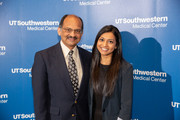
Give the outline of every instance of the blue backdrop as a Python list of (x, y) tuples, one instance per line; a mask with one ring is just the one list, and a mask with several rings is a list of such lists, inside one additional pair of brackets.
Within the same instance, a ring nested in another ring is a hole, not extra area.
[(180, 92), (179, 88), (180, 84), (180, 43), (179, 39), (180, 17), (180, 0), (147, 0), (146, 1), (140, 0), (131, 1), (133, 0), (55, 0), (51, 1), (47, 0), (0, 0), (0, 120), (35, 120), (35, 117), (33, 107), (33, 100), (31, 80), (31, 68), (33, 63), (35, 51), (36, 52), (51, 46), (57, 43), (60, 39), (57, 34), (57, 28), (61, 17), (65, 14), (75, 14), (81, 17), (84, 22), (84, 33), (79, 46), (91, 51), (97, 32), (105, 25), (113, 24), (120, 29), (123, 42), (123, 54), (126, 60), (132, 64), (134, 68), (133, 109), (132, 120), (180, 120)]

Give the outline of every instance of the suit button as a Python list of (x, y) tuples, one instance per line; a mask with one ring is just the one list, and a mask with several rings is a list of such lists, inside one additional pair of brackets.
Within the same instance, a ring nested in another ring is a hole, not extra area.
[(76, 104), (77, 104), (77, 101), (73, 102)]
[(72, 117), (76, 116), (74, 115), (76, 114), (72, 114)]
[(105, 109), (103, 109), (103, 112), (105, 112)]

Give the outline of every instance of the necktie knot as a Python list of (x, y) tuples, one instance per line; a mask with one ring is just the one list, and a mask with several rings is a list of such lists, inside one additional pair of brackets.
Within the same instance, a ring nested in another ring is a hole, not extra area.
[(74, 51), (72, 50), (70, 50), (68, 54), (69, 56), (73, 56), (72, 55)]

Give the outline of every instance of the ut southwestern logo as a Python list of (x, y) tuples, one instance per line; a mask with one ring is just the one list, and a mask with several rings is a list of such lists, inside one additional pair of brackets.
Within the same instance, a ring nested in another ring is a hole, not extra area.
[(19, 26), (23, 27), (23, 26), (27, 27), (27, 30), (30, 31), (44, 31), (44, 30), (46, 31), (57, 30), (59, 23), (58, 21), (48, 21), (50, 20), (42, 21), (28, 20), (27, 21), (19, 20), (9, 20), (9, 25), (12, 26)]
[(7, 101), (8, 97), (8, 94), (0, 94), (0, 104), (3, 103), (7, 103), (8, 99)]
[(179, 108), (180, 104), (180, 103), (176, 102), (171, 102), (172, 107), (177, 108)]
[(152, 82), (156, 82), (165, 83), (167, 78), (167, 73), (163, 72), (155, 71), (156, 70), (152, 71), (143, 71), (138, 69), (134, 69), (133, 72), (134, 77), (133, 75), (134, 80), (147, 81)]
[(111, 0), (95, 0), (93, 1), (91, 0), (92, 1), (88, 0), (90, 1), (84, 0), (62, 0), (65, 2), (79, 2), (79, 5), (82, 6), (89, 6), (102, 5), (109, 5), (111, 2)]
[(147, 28), (145, 29), (150, 28), (166, 28), (168, 25), (168, 16), (163, 16), (157, 17), (159, 16), (153, 16), (155, 17), (141, 18), (143, 17), (128, 18), (119, 18), (115, 19), (115, 23), (118, 24), (132, 24), (132, 28), (134, 29), (138, 29)]
[(18, 119), (22, 119), (25, 120), (23, 119), (31, 120), (35, 120), (35, 114), (33, 113), (31, 114), (17, 114), (13, 115), (13, 118), (14, 120)]
[(30, 78), (31, 76), (32, 78), (31, 71), (32, 68), (12, 68), (11, 71), (14, 75), (15, 74), (21, 73), (19, 74), (24, 74), (28, 73)]
[(4, 54), (6, 53), (5, 50), (6, 52), (6, 47), (4, 46), (0, 46), (0, 56), (6, 55)]
[(172, 45), (172, 50), (175, 51), (179, 51), (180, 49), (180, 45)]
[(83, 45), (78, 45), (81, 47), (89, 51), (92, 51), (92, 47), (94, 46), (90, 45), (82, 44)]

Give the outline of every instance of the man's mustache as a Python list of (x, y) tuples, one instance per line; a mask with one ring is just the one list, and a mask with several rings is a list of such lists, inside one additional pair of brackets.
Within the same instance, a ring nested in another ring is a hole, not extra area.
[(78, 38), (76, 36), (72, 37), (73, 36), (67, 36), (67, 39), (72, 38), (76, 40)]

